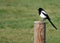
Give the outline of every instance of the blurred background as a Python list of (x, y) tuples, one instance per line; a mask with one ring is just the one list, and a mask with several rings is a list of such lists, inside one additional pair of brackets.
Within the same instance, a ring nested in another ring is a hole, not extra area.
[(60, 23), (59, 25), (60, 21), (60, 0), (0, 0), (0, 43), (34, 43), (34, 21), (40, 21), (41, 18), (40, 18), (38, 14), (38, 10), (36, 9), (40, 8), (40, 7), (45, 9), (50, 17), (52, 21), (58, 29), (57, 31), (53, 28), (51, 24), (46, 20), (47, 24), (46, 22), (46, 43), (60, 43)]

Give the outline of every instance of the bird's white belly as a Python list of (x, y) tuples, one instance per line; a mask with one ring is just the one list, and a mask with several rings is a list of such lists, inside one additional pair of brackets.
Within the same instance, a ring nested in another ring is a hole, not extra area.
[(41, 15), (40, 13), (41, 18), (46, 18), (46, 16), (45, 15), (41, 13)]

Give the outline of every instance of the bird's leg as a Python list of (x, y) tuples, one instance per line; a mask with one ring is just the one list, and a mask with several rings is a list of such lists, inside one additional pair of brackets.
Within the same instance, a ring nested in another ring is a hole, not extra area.
[(47, 19), (43, 18), (42, 17), (41, 21), (45, 21)]

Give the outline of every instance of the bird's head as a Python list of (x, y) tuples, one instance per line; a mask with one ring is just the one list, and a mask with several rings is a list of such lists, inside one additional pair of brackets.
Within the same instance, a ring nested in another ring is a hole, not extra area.
[(44, 8), (40, 8), (37, 10), (41, 12), (43, 9)]
[(44, 8), (39, 8), (38, 10), (39, 14), (40, 14), (43, 9)]

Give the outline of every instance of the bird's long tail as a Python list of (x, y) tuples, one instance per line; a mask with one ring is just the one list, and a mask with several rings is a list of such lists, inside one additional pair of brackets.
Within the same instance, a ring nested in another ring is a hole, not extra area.
[(54, 25), (50, 19), (48, 19), (52, 26), (57, 30), (56, 26)]

